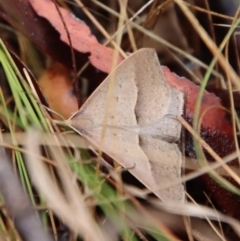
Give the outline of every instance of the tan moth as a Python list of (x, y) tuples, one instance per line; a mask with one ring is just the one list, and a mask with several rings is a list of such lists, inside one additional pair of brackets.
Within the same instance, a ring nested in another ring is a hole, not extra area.
[[(78, 112), (73, 115), (69, 121), (72, 127), (88, 140), (97, 148), (101, 148), (101, 150), (111, 157), (125, 168), (133, 167), (129, 171), (149, 189), (155, 193), (158, 197), (164, 201), (184, 201), (185, 197), (184, 190), (184, 186), (180, 183), (164, 189), (159, 189), (159, 187), (181, 177), (182, 157), (176, 142), (180, 139), (181, 125), (177, 118), (182, 115), (183, 107), (183, 94), (177, 90), (169, 86), (164, 77), (163, 73), (159, 64), (156, 52), (152, 49), (140, 49), (125, 60), (111, 73), (93, 93), (83, 105)], [(109, 96), (109, 84), (112, 79), (114, 82)]]

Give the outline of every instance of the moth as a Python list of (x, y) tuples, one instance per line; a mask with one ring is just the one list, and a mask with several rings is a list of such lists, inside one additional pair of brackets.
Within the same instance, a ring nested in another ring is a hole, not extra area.
[(159, 63), (157, 55), (154, 49), (145, 48), (137, 51), (131, 55), (118, 66), (101, 84), (92, 94), (78, 111), (70, 118), (69, 122), (73, 128), (83, 136), (98, 149), (100, 149), (116, 161), (125, 168), (134, 167), (129, 170), (134, 176), (163, 201), (177, 201), (183, 202), (185, 198), (184, 185), (180, 183), (163, 189), (158, 188), (165, 185), (171, 181), (181, 177), (182, 156), (177, 143), (180, 137), (181, 129), (181, 125), (177, 118), (182, 115), (184, 102), (182, 93), (175, 89), (170, 87), (165, 79)]

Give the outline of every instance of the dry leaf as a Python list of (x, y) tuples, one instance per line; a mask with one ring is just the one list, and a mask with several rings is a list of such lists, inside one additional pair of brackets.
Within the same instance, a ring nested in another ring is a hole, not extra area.
[[(102, 150), (121, 164), (124, 168), (131, 168), (129, 171), (160, 198), (164, 201), (184, 201), (184, 186), (180, 184), (163, 189), (158, 189), (174, 179), (181, 177), (182, 156), (176, 143), (180, 137), (181, 127), (177, 117), (181, 116), (183, 108), (183, 94), (168, 85), (161, 70), (155, 50), (151, 49), (141, 49), (133, 54), (121, 64), (105, 80), (95, 91), (76, 114), (69, 120), (72, 126), (98, 148)], [(114, 77), (114, 84), (112, 90), (112, 98), (108, 100), (109, 83)], [(105, 124), (106, 131), (102, 139)]]
[[(76, 96), (74, 94), (74, 90), (71, 78), (71, 72), (64, 66), (58, 63), (56, 63), (49, 68), (50, 69), (45, 70), (39, 79), (38, 83), (45, 98), (46, 98), (50, 108), (65, 118), (67, 118), (77, 111), (78, 107)], [(53, 114), (53, 118), (60, 119), (58, 115)]]
[[(109, 64), (112, 60), (113, 50), (102, 45), (98, 42), (96, 38), (91, 32), (88, 26), (81, 20), (76, 17), (71, 13), (65, 9), (59, 6), (59, 10), (67, 26), (69, 33), (71, 37), (72, 45), (74, 49), (82, 53), (89, 53), (89, 61), (98, 69), (104, 72), (109, 72), (111, 69), (111, 64)], [(29, 2), (38, 15), (48, 20), (52, 25), (60, 34), (60, 39), (67, 44), (69, 44), (69, 39), (65, 28), (60, 17), (55, 5), (53, 1), (47, 0), (43, 0), (39, 1), (33, 0), (29, 0)], [(123, 58), (119, 57), (119, 64), (122, 59)]]

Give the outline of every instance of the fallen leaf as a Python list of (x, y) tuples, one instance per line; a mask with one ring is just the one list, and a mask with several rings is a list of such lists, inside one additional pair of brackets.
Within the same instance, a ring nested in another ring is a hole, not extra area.
[[(59, 6), (59, 10), (63, 18), (66, 23), (71, 39), (73, 48), (78, 51), (82, 53), (90, 53), (89, 59), (92, 64), (98, 69), (104, 72), (110, 72), (111, 68), (112, 58), (113, 54), (113, 50), (104, 46), (99, 43), (96, 38), (92, 34), (88, 26), (82, 21), (76, 17), (71, 13), (65, 9)], [(47, 19), (60, 34), (61, 40), (67, 44), (69, 44), (69, 39), (65, 28), (59, 15), (55, 5), (52, 1), (48, 0), (43, 0), (39, 1), (33, 0), (29, 0), (29, 2), (38, 15)], [(119, 63), (123, 60), (119, 57)]]
[[(71, 79), (71, 71), (64, 66), (60, 64), (56, 63), (48, 69), (44, 71), (38, 81), (40, 88), (44, 95), (47, 100), (49, 107), (54, 111), (62, 116), (62, 117), (67, 118), (78, 110), (77, 98), (74, 94), (74, 90), (73, 85)], [(58, 115), (53, 114), (53, 118), (60, 119)]]
[[(114, 72), (110, 74), (88, 99), (81, 108), (69, 121), (72, 126), (98, 148), (102, 150), (117, 161), (126, 168), (148, 188), (164, 201), (179, 201), (183, 202), (185, 198), (184, 188), (182, 184), (178, 184), (170, 187), (159, 190), (159, 186), (166, 185), (171, 180), (181, 177), (182, 156), (176, 143), (179, 139), (181, 130), (181, 125), (176, 117), (182, 116), (183, 106), (183, 94), (175, 89), (170, 87), (166, 81), (161, 70), (155, 50), (151, 49), (141, 49), (133, 54), (118, 66)], [(114, 77), (114, 82), (112, 98), (108, 100), (109, 83)], [(102, 134), (104, 130), (104, 126), (107, 128), (103, 139)]]
[[(201, 125), (200, 135), (219, 156), (224, 157), (232, 153), (236, 150), (234, 139), (233, 130), (231, 123), (227, 117), (227, 112), (222, 105), (220, 99), (215, 94), (205, 91), (201, 104), (200, 115), (201, 116), (205, 113), (202, 120)], [(211, 195), (215, 205), (223, 212), (240, 220), (240, 212), (239, 207), (240, 197), (234, 194), (222, 187), (208, 175), (202, 176), (200, 181), (204, 183), (206, 190)], [(184, 117), (187, 120), (189, 124), (192, 124), (196, 103), (199, 91), (199, 87), (184, 77), (180, 77), (173, 73), (165, 66), (163, 68), (164, 75), (170, 86), (174, 87), (185, 94)], [(185, 135), (185, 148), (186, 156), (193, 158), (196, 158), (195, 150), (193, 144), (193, 140), (192, 135), (186, 132)], [(228, 164), (228, 165), (239, 169), (239, 164), (236, 159)], [(239, 186), (230, 178), (226, 178), (232, 183), (237, 186)], [(208, 161), (214, 161), (210, 156), (206, 154)], [(198, 192), (202, 192), (201, 188)]]
[[(206, 91), (205, 90), (201, 105), (200, 114), (201, 117), (205, 113), (202, 120), (201, 124), (201, 128), (206, 129), (210, 132), (214, 132), (219, 131), (223, 133), (232, 137), (233, 133), (231, 124), (226, 118), (226, 111), (223, 107), (219, 98), (214, 94)], [(194, 115), (196, 103), (198, 95), (200, 88), (192, 82), (184, 77), (180, 77), (173, 73), (166, 67), (162, 65), (164, 75), (166, 79), (170, 86), (177, 89), (185, 94), (185, 112), (184, 114), (186, 119), (190, 122), (192, 121)]]
[[(59, 40), (59, 34), (51, 25), (47, 20), (38, 16), (31, 6), (28, 0), (10, 0), (8, 1), (0, 0), (0, 18), (12, 25), (14, 29), (20, 32), (31, 41), (38, 46), (41, 51), (50, 56), (54, 59), (69, 67), (72, 67), (71, 54), (70, 50), (68, 45)], [(87, 60), (87, 54), (83, 54), (76, 51), (75, 54), (78, 66), (84, 65)], [(58, 21), (61, 21), (60, 17)]]

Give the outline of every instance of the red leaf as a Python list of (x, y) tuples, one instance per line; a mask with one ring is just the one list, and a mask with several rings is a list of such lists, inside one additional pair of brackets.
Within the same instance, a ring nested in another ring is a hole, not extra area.
[[(58, 61), (68, 66), (72, 66), (70, 53), (69, 46), (59, 40), (59, 34), (54, 29), (48, 22), (48, 21), (38, 16), (32, 8), (28, 1), (29, 0), (0, 0), (0, 17), (6, 21), (10, 24), (17, 30), (27, 37), (31, 41), (37, 45), (42, 51)], [(81, 53), (81, 58), (75, 57), (78, 59), (79, 65), (81, 64), (83, 65), (86, 60), (86, 56), (84, 59)]]
[[(231, 124), (229, 122), (226, 118), (226, 111), (224, 110), (220, 100), (216, 95), (205, 91), (202, 102), (200, 112), (200, 116), (204, 115), (203, 116), (201, 127), (204, 129), (208, 129), (209, 132), (214, 132), (214, 133), (219, 131), (226, 134), (232, 136), (233, 133)], [(164, 72), (166, 79), (171, 86), (186, 94), (185, 95), (185, 116), (188, 120), (192, 120), (194, 115), (195, 107), (198, 96), (199, 90), (199, 86), (195, 85), (194, 83), (183, 77), (179, 77), (174, 73), (170, 71), (167, 67), (163, 66), (162, 68)]]
[[(92, 64), (98, 69), (104, 72), (110, 73), (112, 62), (113, 50), (102, 45), (98, 43), (97, 39), (92, 35), (90, 30), (88, 26), (84, 22), (77, 18), (67, 10), (63, 8), (59, 7), (59, 9), (67, 26), (71, 39), (73, 47), (76, 50), (83, 53), (90, 53), (89, 59)], [(52, 1), (48, 0), (29, 0), (32, 6), (38, 15), (43, 17), (47, 19), (60, 34), (61, 40), (69, 45), (69, 40), (66, 31), (58, 13), (55, 5)], [(122, 59), (119, 56), (119, 64)]]
[[(235, 151), (233, 131), (232, 125), (226, 117), (226, 111), (223, 107), (219, 98), (214, 94), (205, 91), (204, 94), (200, 111), (200, 117), (205, 112), (204, 116), (201, 123), (201, 136), (219, 156), (223, 157)], [(239, 205), (240, 197), (219, 186), (209, 175), (205, 175), (200, 178), (204, 183), (206, 188), (214, 199), (216, 204), (221, 211), (240, 220), (240, 212)], [(173, 87), (185, 93), (185, 113), (184, 118), (191, 124), (192, 122), (196, 103), (199, 91), (199, 87), (184, 77), (180, 77), (173, 73), (166, 67), (162, 67), (166, 78), (169, 84)], [(188, 133), (186, 133), (185, 140), (185, 149), (188, 156), (195, 158), (195, 153), (192, 141), (192, 136)], [(229, 165), (239, 167), (238, 162), (233, 160)], [(235, 185), (239, 187), (235, 181), (230, 177), (225, 178)], [(213, 160), (208, 154), (207, 156), (208, 160)]]

